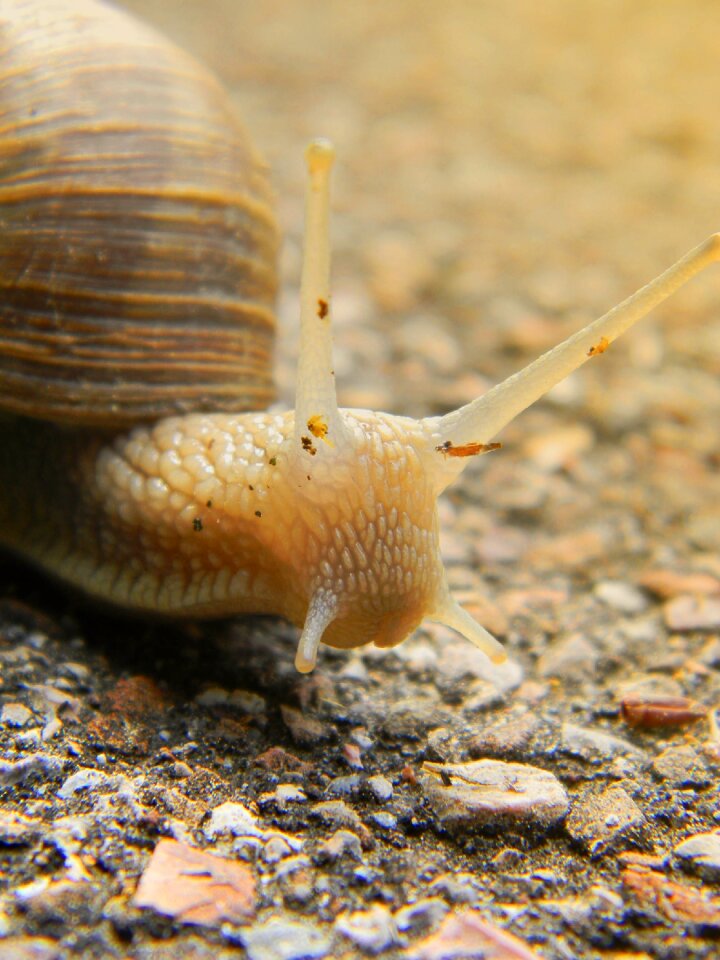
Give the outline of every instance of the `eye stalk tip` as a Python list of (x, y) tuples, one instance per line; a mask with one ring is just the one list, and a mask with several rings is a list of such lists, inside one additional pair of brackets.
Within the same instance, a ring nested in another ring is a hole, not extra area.
[(296, 653), (295, 662), (295, 666), (298, 672), (303, 674), (307, 674), (313, 671), (316, 665), (317, 657), (316, 656), (307, 656), (305, 651), (301, 646)]
[(306, 150), (306, 161), (311, 174), (329, 171), (334, 163), (335, 157), (335, 148), (331, 141), (325, 138), (317, 138), (310, 143)]

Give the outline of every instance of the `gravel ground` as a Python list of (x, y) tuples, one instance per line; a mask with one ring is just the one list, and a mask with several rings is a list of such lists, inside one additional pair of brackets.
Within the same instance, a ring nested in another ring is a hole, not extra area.
[[(469, 469), (441, 506), (450, 579), (457, 593), (508, 646), (510, 664), (494, 673), (474, 650), (445, 630), (427, 627), (394, 651), (323, 652), (317, 673), (302, 678), (293, 671), (295, 630), (272, 619), (177, 627), (139, 624), (96, 614), (10, 560), (0, 566), (0, 857), (0, 955), (17, 960), (70, 957), (298, 960), (305, 957), (514, 958), (711, 958), (720, 952), (720, 737), (714, 711), (720, 701), (720, 497), (717, 425), (720, 418), (720, 292), (717, 275), (708, 273), (504, 431), (504, 449)], [(334, 234), (337, 364), (342, 403), (417, 415), (442, 412), (474, 396), (631, 292), (720, 225), (719, 14), (712, 2), (429, 2), (349, 3), (134, 0), (129, 4), (216, 68), (232, 90), (273, 170), (284, 242), (278, 369), (280, 398), (292, 398), (304, 145), (314, 135), (330, 136), (338, 148)]]

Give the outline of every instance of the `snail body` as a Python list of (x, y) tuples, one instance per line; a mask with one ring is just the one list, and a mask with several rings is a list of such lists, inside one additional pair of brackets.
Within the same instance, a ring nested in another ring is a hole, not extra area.
[(200, 414), (166, 419), (107, 441), (65, 436), (52, 425), (39, 425), (30, 446), (23, 422), (4, 434), (3, 468), (13, 464), (14, 479), (3, 469), (6, 511), (2, 516), (3, 538), (16, 549), (38, 559), (46, 569), (92, 595), (134, 611), (172, 615), (213, 616), (247, 612), (280, 614), (301, 626), (307, 618), (308, 596), (343, 597), (342, 612), (324, 639), (344, 648), (373, 641), (383, 644), (398, 642), (414, 629), (437, 590), (442, 567), (425, 563), (427, 553), (437, 554), (436, 494), (421, 463), (429, 442), (422, 428), (411, 422), (399, 437), (394, 418), (347, 412), (345, 422), (353, 443), (329, 458), (308, 453), (295, 440), (293, 414)]
[[(62, 86), (74, 91), (80, 33), (95, 51), (106, 42), (122, 78), (136, 50), (172, 120), (134, 120), (131, 146), (118, 149), (117, 132), (127, 135), (126, 96), (116, 113), (99, 121), (93, 83), (83, 85), (81, 119), (56, 108), (51, 124), (25, 104), (5, 120), (21, 149), (0, 167), (0, 235), (14, 234), (15, 245), (2, 250), (0, 398), (11, 415), (0, 421), (0, 537), (3, 543), (89, 595), (135, 611), (182, 616), (215, 616), (249, 612), (281, 614), (302, 629), (295, 665), (302, 671), (313, 669), (320, 640), (337, 647), (398, 644), (427, 616), (456, 629), (498, 662), (505, 657), (502, 648), (450, 595), (439, 551), (437, 497), (473, 456), (498, 447), (489, 441), (506, 423), (587, 359), (604, 353), (615, 338), (697, 272), (720, 257), (719, 237), (712, 237), (638, 293), (478, 399), (443, 417), (414, 420), (389, 414), (338, 408), (335, 390), (329, 307), (328, 195), (332, 148), (320, 141), (310, 147), (306, 247), (301, 298), (301, 340), (295, 410), (284, 414), (241, 411), (270, 394), (269, 365), (275, 236), (262, 165), (223, 99), (215, 115), (228, 124), (233, 145), (219, 151), (232, 159), (213, 185), (204, 185), (198, 172), (218, 146), (219, 130), (187, 109), (192, 61), (122, 14), (89, 0), (78, 0), (81, 33), (60, 27), (40, 57), (21, 68), (22, 43), (8, 46), (7, 36), (37, 27), (39, 8), (64, 22), (66, 4), (0, 0), (0, 33), (19, 77), (33, 77), (34, 64), (57, 58)], [(101, 223), (111, 227), (108, 243), (88, 240)], [(218, 85), (200, 70), (200, 100)], [(93, 127), (112, 138), (93, 154)], [(152, 175), (138, 187), (128, 174), (148, 167)], [(162, 161), (144, 159), (160, 140)], [(51, 186), (51, 165), (57, 166), (62, 187)], [(49, 253), (54, 230), (60, 237), (60, 253)], [(189, 170), (177, 156), (186, 150), (191, 155)], [(28, 141), (27, 128), (35, 129), (42, 142)], [(53, 140), (58, 116), (63, 136)], [(72, 160), (61, 159), (69, 142)], [(182, 96), (172, 86), (180, 76)]]

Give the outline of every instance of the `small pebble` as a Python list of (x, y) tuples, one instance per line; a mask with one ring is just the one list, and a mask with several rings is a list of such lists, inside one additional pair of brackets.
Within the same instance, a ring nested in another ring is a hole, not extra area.
[(468, 751), (471, 758), (494, 757), (504, 758), (519, 753), (525, 750), (532, 737), (540, 727), (539, 721), (535, 715), (529, 712), (493, 726), (472, 738), (468, 745)]
[(172, 764), (169, 769), (170, 775), (176, 779), (184, 779), (192, 775), (192, 768), (187, 764), (181, 761), (179, 761)]
[(62, 665), (62, 669), (69, 673), (77, 680), (81, 682), (87, 682), (91, 677), (91, 672), (88, 666), (81, 663), (71, 661), (67, 661)]
[(354, 881), (360, 884), (369, 885), (377, 881), (381, 875), (374, 868), (367, 864), (362, 864), (352, 870), (352, 877)]
[(594, 644), (580, 634), (574, 634), (550, 645), (539, 658), (537, 667), (539, 675), (543, 677), (557, 677), (564, 680), (583, 680), (592, 673), (599, 658), (599, 654)]
[(248, 960), (314, 960), (328, 955), (330, 951), (330, 939), (316, 927), (310, 924), (288, 920), (282, 917), (274, 917), (264, 923), (255, 925), (247, 929), (243, 929), (237, 934), (237, 938), (246, 949)]
[(569, 723), (565, 723), (562, 727), (561, 738), (562, 749), (566, 752), (590, 762), (597, 762), (619, 756), (641, 759), (644, 752), (629, 741), (601, 730), (584, 727)]
[(235, 836), (248, 836), (262, 839), (265, 833), (258, 823), (256, 818), (250, 810), (242, 804), (234, 802), (227, 802), (215, 807), (212, 811), (210, 819), (203, 827), (203, 832), (208, 839), (212, 839), (224, 834)]
[(317, 898), (317, 887), (309, 869), (300, 869), (293, 872), (283, 884), (283, 898), (286, 903), (293, 906), (315, 905)]
[(381, 904), (376, 904), (369, 910), (339, 915), (336, 921), (335, 929), (365, 951), (372, 954), (377, 954), (389, 948), (398, 942), (398, 936), (396, 923), (388, 908)]
[(397, 824), (397, 817), (392, 814), (385, 811), (379, 811), (370, 815), (369, 819), (379, 827), (384, 830), (391, 830), (396, 828)]
[(358, 861), (362, 861), (362, 849), (360, 841), (357, 835), (347, 830), (342, 829), (337, 831), (326, 841), (319, 845), (316, 855), (318, 862), (334, 862), (343, 856), (347, 856)]
[(363, 753), (371, 749), (374, 743), (373, 739), (369, 736), (366, 728), (363, 727), (359, 727), (352, 730), (350, 736), (351, 740), (356, 744)]
[(203, 827), (203, 832), (210, 841), (222, 836), (233, 836), (245, 842), (250, 841), (251, 847), (256, 847), (260, 841), (268, 842), (279, 837), (292, 851), (297, 852), (302, 848), (303, 840), (280, 831), (264, 828), (258, 821), (254, 814), (244, 805), (233, 801), (228, 801), (213, 809), (209, 820)]
[[(451, 718), (449, 712), (441, 709), (437, 702), (437, 695), (434, 688), (430, 688), (428, 695), (400, 699), (388, 704), (387, 714), (383, 721), (383, 730), (388, 737), (400, 739), (418, 739), (430, 729), (448, 724)], [(401, 648), (397, 648), (404, 654)]]
[(283, 704), (280, 709), (282, 718), (289, 731), (294, 742), (300, 745), (311, 746), (327, 739), (330, 735), (330, 729), (317, 718), (304, 714), (299, 710)]
[(663, 611), (666, 624), (670, 629), (679, 631), (700, 630), (715, 630), (720, 628), (720, 597), (681, 595), (665, 603)]
[(582, 897), (568, 897), (555, 900), (543, 899), (541, 903), (543, 910), (561, 918), (571, 929), (590, 918), (594, 907), (590, 900)]
[(693, 595), (705, 595), (720, 594), (720, 579), (707, 574), (699, 573), (682, 574), (666, 569), (647, 570), (639, 579), (640, 585), (650, 592), (664, 599), (669, 599), (682, 594)]
[(290, 803), (303, 803), (307, 801), (307, 796), (302, 789), (293, 784), (279, 784), (274, 791), (262, 794), (257, 801), (262, 805), (274, 804), (278, 810), (284, 811)]
[(275, 863), (293, 854), (294, 850), (283, 836), (272, 836), (265, 844), (263, 848), (263, 860), (267, 863)]
[(343, 756), (346, 762), (351, 769), (359, 770), (363, 769), (363, 763), (361, 757), (361, 749), (357, 744), (351, 743), (345, 743), (343, 746)]
[(563, 820), (570, 804), (566, 791), (552, 773), (529, 765), (485, 759), (464, 763), (450, 764), (424, 763), (420, 780), (421, 787), (441, 825), (452, 832), (463, 832), (487, 825), (516, 824), (520, 822), (530, 822), (544, 828)]
[(96, 790), (109, 787), (112, 779), (110, 776), (102, 771), (93, 769), (81, 769), (64, 781), (58, 792), (58, 796), (62, 799), (68, 799), (83, 791)]
[(637, 834), (644, 828), (646, 822), (643, 813), (627, 792), (620, 786), (611, 786), (600, 794), (586, 798), (575, 803), (565, 823), (565, 828), (571, 837), (582, 844), (591, 856), (603, 855), (617, 845), (620, 841)]
[(43, 726), (41, 734), (41, 741), (46, 742), (52, 739), (58, 735), (62, 729), (62, 721), (57, 717), (53, 717)]
[(652, 765), (653, 772), (661, 779), (668, 782), (675, 787), (696, 787), (701, 788), (709, 786), (713, 781), (713, 776), (705, 760), (690, 745), (681, 745), (667, 748), (654, 759)]
[(23, 704), (11, 702), (4, 704), (0, 713), (0, 721), (3, 725), (15, 728), (19, 728), (25, 726), (33, 717), (32, 711)]
[(309, 773), (313, 768), (312, 764), (303, 761), (293, 754), (278, 746), (269, 748), (255, 758), (254, 763), (274, 773), (291, 772), (295, 772), (303, 774)]
[[(95, 926), (99, 923), (102, 907), (105, 901), (101, 887), (93, 882), (75, 882), (65, 879), (50, 882), (45, 889), (37, 890), (32, 896), (23, 896), (23, 911), (30, 927), (47, 927), (53, 924), (61, 924), (69, 926)], [(7, 955), (2, 951), (3, 959)]]
[(597, 597), (613, 609), (626, 614), (636, 614), (645, 610), (648, 606), (648, 600), (644, 593), (632, 584), (621, 581), (605, 580), (596, 584), (594, 592)]
[(359, 684), (367, 684), (369, 677), (368, 670), (362, 659), (357, 655), (353, 655), (348, 652), (348, 656), (338, 674), (339, 677)]
[(27, 642), (33, 649), (42, 650), (48, 642), (49, 638), (46, 634), (39, 631), (33, 631), (27, 634)]
[(716, 832), (694, 834), (674, 847), (674, 853), (678, 856), (704, 878), (710, 881), (717, 881), (720, 877), (720, 833)]
[(335, 777), (327, 784), (326, 793), (330, 796), (350, 796), (358, 792), (362, 785), (362, 778), (357, 774)]
[(367, 784), (369, 788), (378, 802), (385, 802), (391, 799), (393, 795), (393, 787), (391, 782), (385, 777), (381, 775), (375, 775), (368, 779)]
[(234, 689), (229, 695), (227, 702), (231, 706), (239, 709), (245, 713), (255, 716), (260, 716), (266, 713), (267, 709), (267, 702), (265, 698), (254, 692), (241, 689)]
[(209, 687), (204, 690), (195, 697), (195, 701), (198, 705), (208, 707), (224, 705), (228, 702), (229, 695), (228, 691), (220, 687)]
[(448, 913), (448, 907), (445, 901), (439, 897), (435, 896), (417, 901), (401, 908), (395, 913), (395, 922), (398, 930), (415, 936), (424, 933), (442, 919)]
[(310, 815), (323, 821), (322, 822), (338, 828), (346, 827), (360, 837), (362, 841), (369, 838), (369, 832), (362, 822), (358, 814), (342, 800), (324, 801), (316, 804), (311, 808)]
[(429, 892), (434, 895), (443, 897), (447, 901), (454, 904), (471, 904), (477, 900), (477, 894), (474, 888), (476, 879), (472, 874), (464, 873), (448, 874), (439, 875), (430, 885)]

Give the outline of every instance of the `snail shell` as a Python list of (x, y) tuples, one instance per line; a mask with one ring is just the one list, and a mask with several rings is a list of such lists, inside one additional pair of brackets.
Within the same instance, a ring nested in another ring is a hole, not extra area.
[(223, 89), (211, 74), (161, 36), (124, 13), (91, 0), (0, 0), (0, 61), (2, 65), (0, 116), (0, 404), (6, 410), (44, 419), (115, 427), (183, 411), (261, 409), (273, 396), (271, 369), (277, 236), (265, 170)]

